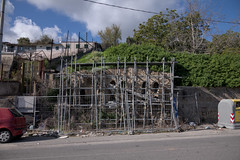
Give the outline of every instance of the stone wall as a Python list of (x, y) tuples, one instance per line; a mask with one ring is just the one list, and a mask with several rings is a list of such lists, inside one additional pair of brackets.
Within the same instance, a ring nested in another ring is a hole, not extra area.
[[(239, 99), (240, 97), (240, 88), (227, 88), (221, 87), (215, 88), (193, 87), (177, 87), (178, 89), (178, 93), (179, 113), (179, 117), (183, 122), (210, 123), (217, 123), (218, 115), (218, 103), (223, 99)], [(177, 97), (177, 95), (174, 96)]]
[(13, 61), (13, 53), (2, 53), (0, 69), (0, 80), (3, 79), (8, 79), (10, 75), (10, 72)]
[(14, 107), (15, 105), (15, 96), (18, 96), (19, 95), (20, 83), (18, 82), (4, 81), (0, 81), (0, 107)]
[(0, 96), (14, 96), (19, 95), (20, 87), (20, 83), (15, 81), (0, 81)]
[(7, 107), (8, 108), (15, 107), (15, 101), (16, 103), (15, 99), (16, 100), (15, 98), (17, 97), (13, 96), (2, 96), (4, 97), (0, 96), (0, 108), (1, 108), (5, 107), (3, 108)]

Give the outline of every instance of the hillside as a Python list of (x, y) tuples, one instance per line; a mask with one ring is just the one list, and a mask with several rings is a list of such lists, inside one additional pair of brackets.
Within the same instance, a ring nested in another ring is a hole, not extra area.
[[(120, 58), (120, 61), (124, 61), (125, 56), (127, 61), (133, 61), (135, 56), (138, 62), (145, 62), (148, 56), (150, 62), (158, 62), (162, 61), (162, 58), (165, 57), (166, 61), (170, 61), (174, 56), (177, 62), (175, 70), (175, 75), (182, 77), (182, 79), (178, 79), (175, 81), (176, 85), (187, 86), (217, 87), (229, 87), (233, 88), (236, 87), (240, 87), (240, 60), (240, 55), (236, 54), (218, 54), (212, 55), (200, 54), (178, 53), (172, 53), (165, 51), (161, 48), (153, 45), (133, 45), (121, 44), (118, 46), (109, 48), (104, 53), (97, 52), (93, 52), (86, 55), (77, 61), (78, 62), (83, 63), (92, 62), (92, 57), (94, 56), (96, 61), (100, 61), (102, 55), (103, 59), (107, 62), (116, 62), (118, 57)], [(150, 70), (158, 71), (162, 70), (157, 66), (153, 66)]]

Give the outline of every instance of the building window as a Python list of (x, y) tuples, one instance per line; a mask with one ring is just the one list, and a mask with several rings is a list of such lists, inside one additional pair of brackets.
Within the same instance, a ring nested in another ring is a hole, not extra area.
[(86, 49), (88, 49), (88, 44), (85, 44), (84, 47)]
[(77, 44), (76, 45), (77, 50), (79, 48), (81, 48), (79, 46), (81, 45)]
[(70, 44), (66, 44), (66, 49), (69, 49), (70, 48)]
[(58, 50), (59, 50), (59, 46), (56, 46), (55, 49)]
[(51, 50), (51, 47), (46, 47), (46, 50)]

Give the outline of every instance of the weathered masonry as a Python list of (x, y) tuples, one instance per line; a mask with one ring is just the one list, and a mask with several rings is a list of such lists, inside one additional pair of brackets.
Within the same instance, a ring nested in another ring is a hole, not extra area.
[[(148, 59), (144, 62), (137, 62), (136, 59), (132, 62), (126, 62), (126, 58), (123, 62), (118, 61), (114, 63), (105, 63), (102, 58), (100, 63), (98, 63), (93, 59), (93, 63), (78, 64), (72, 60), (69, 63), (65, 60), (61, 59), (61, 69), (60, 74), (57, 74), (59, 83), (58, 107), (57, 112), (59, 133), (68, 130), (84, 128), (97, 130), (104, 129), (132, 131), (140, 129), (156, 129), (166, 127), (177, 127), (178, 123), (175, 111), (173, 94), (174, 90), (174, 68), (175, 62), (173, 58), (171, 62), (165, 62), (165, 58), (160, 62), (149, 62)], [(161, 68), (162, 72), (156, 72), (150, 71), (150, 67), (154, 65)], [(167, 67), (171, 71), (167, 73), (165, 71)]]

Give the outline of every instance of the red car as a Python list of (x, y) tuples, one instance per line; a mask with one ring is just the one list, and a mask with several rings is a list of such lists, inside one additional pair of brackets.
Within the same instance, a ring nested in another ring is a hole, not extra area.
[(26, 131), (26, 121), (25, 117), (21, 114), (21, 112), (14, 108), (0, 108), (0, 143), (4, 143), (8, 142), (14, 137), (21, 137)]

